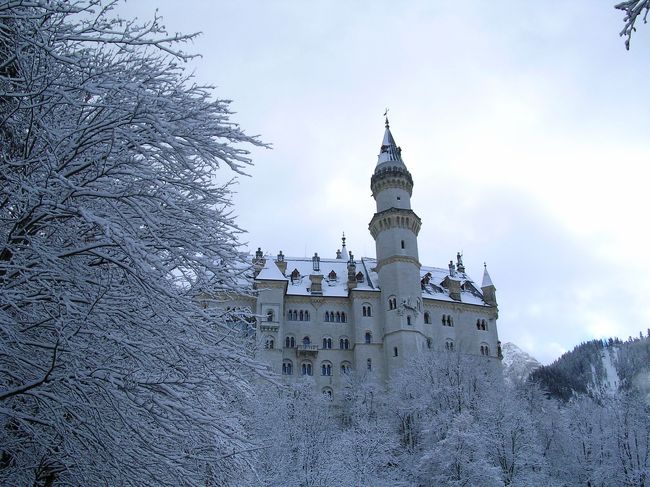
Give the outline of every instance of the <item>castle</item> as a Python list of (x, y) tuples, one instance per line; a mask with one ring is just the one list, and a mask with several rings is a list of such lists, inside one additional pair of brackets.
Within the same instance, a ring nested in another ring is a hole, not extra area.
[(460, 255), (445, 268), (422, 266), (418, 256), (418, 235), (422, 222), (410, 205), (414, 182), (401, 156), (401, 149), (396, 145), (386, 118), (385, 131), (376, 167), (370, 182), (377, 209), (369, 224), (369, 230), (376, 243), (376, 258), (363, 257), (357, 260), (346, 249), (345, 236), (335, 258), (323, 258), (315, 254), (310, 258), (289, 258), (280, 253), (273, 259), (258, 249), (253, 260), (257, 294), (255, 309), (258, 319), (256, 334), (259, 346), (258, 357), (287, 380), (302, 376), (313, 376), (317, 387), (325, 394), (336, 394), (344, 375), (353, 370), (371, 374), (385, 380), (414, 353), (430, 349), (433, 354), (451, 351), (500, 358), (501, 354), (497, 331), (498, 313), (495, 288), (485, 267), (480, 289), (467, 275)]

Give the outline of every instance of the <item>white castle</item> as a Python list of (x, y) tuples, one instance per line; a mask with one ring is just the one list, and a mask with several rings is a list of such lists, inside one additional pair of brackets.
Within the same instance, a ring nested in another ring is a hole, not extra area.
[(256, 335), (259, 346), (258, 357), (288, 381), (303, 376), (313, 376), (317, 388), (328, 395), (336, 394), (344, 375), (353, 370), (374, 375), (385, 380), (414, 353), (427, 350), (436, 353), (451, 351), (501, 358), (497, 329), (498, 311), (494, 286), (485, 267), (480, 289), (466, 273), (461, 254), (445, 268), (423, 266), (419, 260), (417, 239), (422, 221), (411, 208), (410, 200), (414, 182), (403, 161), (386, 119), (385, 131), (376, 168), (371, 178), (371, 188), (377, 209), (368, 226), (376, 244), (376, 258), (356, 258), (346, 249), (345, 236), (335, 258), (289, 258), (280, 253), (271, 259), (258, 249), (253, 260), (256, 292), (255, 312), (258, 316)]

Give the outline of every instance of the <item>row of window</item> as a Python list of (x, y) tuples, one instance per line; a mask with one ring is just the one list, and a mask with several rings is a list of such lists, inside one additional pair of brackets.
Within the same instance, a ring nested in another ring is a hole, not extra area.
[[(301, 362), (300, 369), (300, 375), (313, 376), (313, 366), (311, 361), (304, 360), (306, 361)], [(282, 366), (282, 375), (293, 375), (294, 371), (294, 367), (293, 362), (289, 359), (284, 359)], [(331, 362), (327, 361), (322, 361), (320, 371), (322, 376), (332, 376), (333, 366)], [(350, 362), (342, 362), (340, 366), (340, 374), (347, 374), (351, 372), (352, 367)], [(368, 359), (368, 364), (370, 364), (369, 371), (371, 367), (371, 359)]]
[[(339, 348), (347, 350), (350, 346), (350, 340), (346, 337), (341, 337), (339, 340)], [(289, 337), (285, 337), (285, 348), (295, 348), (295, 339), (293, 336)], [(323, 337), (322, 349), (332, 349), (332, 339), (329, 337)], [(484, 356), (490, 356), (488, 344), (480, 344), (480, 354)], [(454, 341), (448, 338), (445, 343), (445, 349), (449, 351), (454, 351)], [(274, 349), (274, 341), (272, 337), (267, 337), (265, 344), (265, 348), (270, 349)], [(372, 336), (369, 331), (365, 335), (365, 343), (369, 344), (372, 340)], [(308, 346), (311, 344), (311, 339), (307, 336), (303, 338), (303, 345)], [(397, 357), (399, 353), (397, 347), (394, 347), (392, 356)], [(427, 338), (427, 347), (431, 349), (432, 343), (430, 338)], [(285, 373), (283, 365), (283, 374), (287, 375), (291, 375), (291, 373)], [(368, 370), (371, 370), (371, 363), (369, 362)], [(331, 368), (329, 373), (321, 375), (331, 375)], [(302, 375), (312, 375), (311, 373), (307, 374)]]
[(477, 319), (476, 326), (477, 326), (477, 330), (483, 330), (483, 331), (487, 330), (487, 324), (486, 320)]
[(453, 327), (454, 325), (454, 321), (452, 316), (443, 314), (442, 317), (442, 325), (444, 326), (448, 326)]
[(290, 321), (310, 321), (310, 314), (308, 310), (288, 310), (287, 313), (287, 320)]
[(336, 312), (328, 311), (330, 312), (325, 312), (325, 322), (329, 322), (344, 323), (347, 321), (346, 313), (344, 312)]
[[(322, 342), (322, 349), (332, 349), (334, 343), (332, 337), (323, 337)], [(339, 348), (346, 350), (350, 348), (350, 339), (344, 336), (339, 338)], [(296, 340), (294, 336), (286, 336), (284, 344), (286, 348), (296, 348)], [(265, 348), (270, 349), (274, 349), (274, 341), (273, 337), (267, 337), (265, 341)], [(366, 332), (364, 336), (364, 340), (366, 344), (372, 343), (372, 336), (371, 332)], [(306, 346), (311, 345), (311, 339), (308, 335), (302, 338), (302, 344)]]

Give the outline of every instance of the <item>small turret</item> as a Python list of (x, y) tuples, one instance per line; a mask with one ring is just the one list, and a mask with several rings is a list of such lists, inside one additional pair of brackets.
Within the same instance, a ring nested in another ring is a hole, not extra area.
[(484, 271), (481, 289), (483, 294), (484, 300), (486, 303), (492, 306), (497, 306), (496, 293), (496, 289), (494, 285), (488, 272), (486, 264), (484, 262)]

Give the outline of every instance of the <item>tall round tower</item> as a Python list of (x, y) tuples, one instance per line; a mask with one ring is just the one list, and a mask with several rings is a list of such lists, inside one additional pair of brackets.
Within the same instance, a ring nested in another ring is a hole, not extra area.
[(426, 346), (426, 338), (424, 334), (424, 325), (417, 238), (421, 225), (421, 221), (411, 208), (410, 202), (413, 186), (413, 180), (401, 157), (401, 148), (397, 146), (389, 128), (388, 118), (386, 120), (385, 131), (377, 164), (371, 180), (371, 190), (377, 206), (377, 211), (369, 224), (369, 229), (376, 243), (377, 272), (381, 294), (381, 316), (383, 320), (383, 341), (386, 358), (386, 375), (403, 365), (404, 359)]

